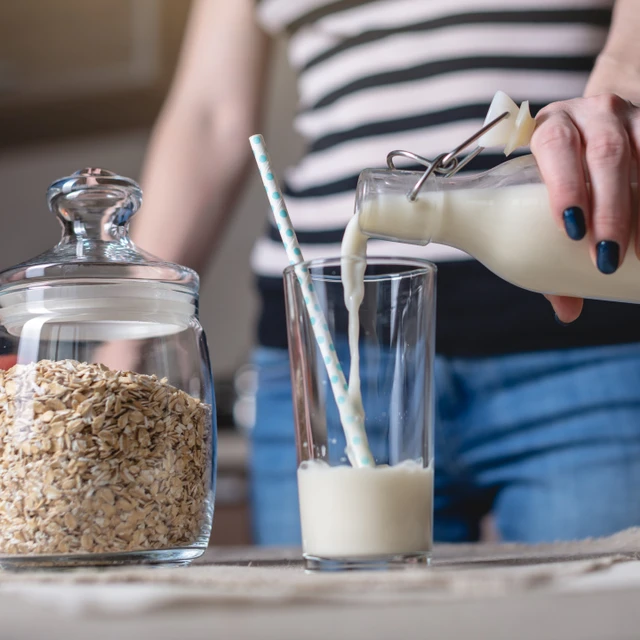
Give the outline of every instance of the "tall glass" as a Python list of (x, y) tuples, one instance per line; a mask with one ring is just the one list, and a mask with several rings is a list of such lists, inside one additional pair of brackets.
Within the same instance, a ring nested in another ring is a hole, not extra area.
[[(364, 279), (364, 299), (359, 311), (359, 347), (361, 386), (366, 431), (376, 468), (351, 468), (345, 450), (345, 437), (325, 365), (327, 345), (316, 343), (304, 295), (292, 266), (285, 270), (285, 287), (298, 462), (298, 482), (304, 557), (308, 569), (338, 569), (400, 566), (429, 562), (432, 544), (433, 494), (433, 367), (434, 361), (436, 266), (425, 261), (389, 258), (368, 258)], [(344, 300), (340, 258), (305, 262), (334, 342), (336, 352), (346, 376), (351, 363), (348, 336), (348, 315)]]

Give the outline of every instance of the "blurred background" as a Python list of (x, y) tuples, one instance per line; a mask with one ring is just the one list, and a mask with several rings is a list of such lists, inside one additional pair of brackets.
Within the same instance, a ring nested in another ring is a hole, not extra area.
[[(190, 6), (189, 0), (112, 0), (108, 2), (23, 0), (3, 2), (0, 34), (0, 269), (21, 262), (53, 246), (59, 238), (59, 225), (46, 206), (44, 193), (53, 180), (85, 167), (101, 167), (138, 180), (150, 131), (170, 84)], [(241, 545), (250, 542), (246, 493), (246, 443), (242, 432), (252, 425), (252, 372), (246, 366), (253, 335), (256, 310), (248, 254), (264, 223), (267, 203), (256, 171), (243, 193), (224, 242), (209, 272), (202, 275), (201, 319), (207, 333), (215, 381), (221, 439), (219, 486), (212, 543)], [(295, 109), (295, 87), (282, 44), (274, 57), (263, 127), (275, 167), (279, 172), (300, 153), (301, 143), (289, 126)]]

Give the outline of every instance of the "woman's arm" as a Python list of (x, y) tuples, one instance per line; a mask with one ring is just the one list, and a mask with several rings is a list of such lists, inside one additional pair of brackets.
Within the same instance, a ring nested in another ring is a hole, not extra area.
[(640, 0), (617, 0), (614, 9), (612, 23), (605, 47), (596, 62), (585, 91), (585, 96), (592, 96), (604, 93), (613, 93), (640, 105)]
[(245, 176), (250, 153), (248, 138), (257, 128), (269, 46), (267, 36), (259, 29), (254, 17), (254, 0), (197, 0), (191, 14), (177, 71), (168, 97), (152, 134), (143, 172), (144, 205), (134, 224), (132, 236), (142, 248), (164, 259), (182, 264), (201, 272), (205, 269), (215, 246), (219, 242)]
[[(246, 173), (245, 169), (251, 154), (248, 137), (256, 131), (269, 41), (255, 23), (253, 15), (254, 0), (196, 0), (191, 14), (177, 71), (168, 97), (153, 132), (143, 172), (144, 205), (133, 222), (132, 237), (141, 248), (163, 259), (188, 266), (200, 272), (205, 269), (216, 245), (220, 240)], [(94, 359), (114, 369), (137, 370), (140, 353), (134, 341), (117, 341), (105, 344), (97, 350)]]

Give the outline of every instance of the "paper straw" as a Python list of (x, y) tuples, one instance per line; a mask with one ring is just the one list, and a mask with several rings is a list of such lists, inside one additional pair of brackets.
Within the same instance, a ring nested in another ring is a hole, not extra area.
[(347, 392), (348, 388), (328, 327), (327, 322), (316, 295), (309, 270), (301, 264), (304, 260), (280, 189), (272, 169), (268, 153), (262, 135), (254, 135), (250, 137), (251, 145), (278, 229), (291, 265), (296, 265), (295, 271), (302, 289), (306, 306), (314, 334), (322, 355), (339, 413), (347, 444), (347, 454), (353, 467), (371, 467), (375, 464), (369, 448), (362, 415), (354, 410)]

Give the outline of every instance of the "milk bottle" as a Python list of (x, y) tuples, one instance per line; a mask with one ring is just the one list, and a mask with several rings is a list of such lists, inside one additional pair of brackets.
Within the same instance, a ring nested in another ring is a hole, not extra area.
[(529, 155), (508, 161), (494, 169), (479, 175), (428, 178), (413, 202), (407, 196), (420, 177), (420, 172), (376, 170), (366, 170), (360, 175), (356, 201), (356, 215), (361, 232), (370, 237), (422, 245), (432, 242), (449, 245), (467, 252), (496, 274), (515, 285), (535, 292), (614, 301), (640, 302), (640, 262), (635, 255), (633, 239), (618, 271), (607, 275), (598, 272), (590, 257), (588, 236), (580, 241), (571, 240), (555, 223), (550, 208), (548, 194), (533, 157)]

